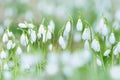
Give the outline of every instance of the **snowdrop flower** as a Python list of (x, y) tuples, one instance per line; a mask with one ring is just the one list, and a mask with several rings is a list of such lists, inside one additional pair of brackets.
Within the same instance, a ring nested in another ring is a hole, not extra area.
[(83, 25), (81, 19), (78, 19), (78, 21), (76, 27), (77, 31), (82, 31), (83, 27)]
[(91, 44), (91, 48), (92, 47), (94, 51), (99, 52), (100, 50), (100, 45), (98, 40), (94, 39)]
[(20, 23), (17, 25), (21, 28), (27, 28), (26, 24), (22, 23)]
[(108, 49), (104, 52), (104, 56), (108, 56), (110, 53), (111, 51), (112, 50)]
[(62, 48), (63, 49), (67, 48), (66, 47), (66, 43), (63, 37), (61, 35), (59, 38), (59, 44)]
[(98, 66), (102, 66), (102, 63), (100, 59), (96, 59), (98, 60), (96, 61)]
[(12, 49), (15, 48), (16, 44), (15, 42), (13, 43), (12, 44)]
[(65, 29), (63, 33), (63, 36), (67, 38), (68, 40), (69, 33), (71, 30), (71, 25), (70, 21), (68, 21), (65, 27)]
[(83, 34), (82, 35), (82, 39), (85, 40), (90, 40), (90, 29), (89, 28), (85, 28)]
[(55, 26), (55, 24), (52, 19), (49, 23), (48, 28), (48, 29), (51, 33), (54, 32)]
[(7, 58), (7, 54), (3, 49), (0, 55), (1, 60), (2, 59)]
[(20, 46), (18, 46), (16, 50), (16, 54), (20, 55), (22, 52), (22, 50)]
[(111, 33), (109, 38), (109, 42), (112, 44), (114, 44), (116, 39), (115, 40), (115, 36), (114, 33)]
[(35, 26), (33, 24), (29, 23), (28, 26), (28, 28), (33, 29)]
[(13, 37), (14, 36), (13, 33), (8, 30), (7, 35), (8, 33), (8, 37)]
[(119, 80), (120, 78), (120, 66), (114, 66), (110, 69), (110, 73), (111, 77), (115, 80)]
[(30, 39), (31, 37), (31, 43), (34, 43), (36, 40), (36, 32), (33, 30), (31, 30)]
[(44, 30), (42, 42), (45, 43), (47, 39), (46, 38), (46, 30)]
[(104, 20), (105, 19), (101, 18), (97, 25), (95, 29), (95, 31), (101, 33), (102, 28), (104, 25)]
[(89, 49), (89, 41), (87, 39), (84, 44), (84, 49)]
[(96, 30), (94, 31), (98, 32), (104, 36), (107, 36), (108, 34), (108, 29), (106, 24), (105, 23), (104, 17), (103, 19), (102, 17), (96, 27)]
[(50, 31), (48, 30), (46, 34), (46, 39), (49, 40), (52, 38), (52, 35)]
[(103, 32), (101, 32), (103, 36), (107, 36), (108, 34), (108, 29), (106, 24), (103, 25), (105, 26), (103, 26), (101, 31)]
[(2, 40), (4, 43), (8, 41), (8, 37), (7, 33), (4, 33), (2, 39)]
[(9, 40), (7, 44), (7, 49), (10, 50), (11, 49), (13, 44), (12, 41), (13, 40)]
[(65, 32), (69, 33), (71, 29), (71, 25), (70, 21), (68, 21), (65, 28)]
[(21, 45), (26, 46), (28, 43), (28, 38), (27, 37), (23, 32), (20, 38), (20, 41)]
[(118, 43), (115, 47), (113, 53), (114, 55), (118, 55), (116, 54), (120, 53), (120, 42), (118, 42)]
[(42, 38), (41, 37), (45, 32), (44, 25), (42, 23), (39, 28), (37, 36), (38, 36), (38, 39)]

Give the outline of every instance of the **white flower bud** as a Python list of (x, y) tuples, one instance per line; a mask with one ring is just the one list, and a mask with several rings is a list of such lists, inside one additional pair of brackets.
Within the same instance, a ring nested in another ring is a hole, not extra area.
[(20, 46), (18, 46), (16, 50), (16, 54), (20, 55), (22, 52), (22, 50)]
[(113, 53), (114, 55), (118, 55), (116, 54), (120, 53), (120, 41), (115, 47)]
[(82, 39), (85, 40), (90, 40), (90, 29), (89, 28), (85, 28), (85, 29), (82, 35)]
[(0, 55), (1, 60), (2, 59), (7, 58), (7, 54), (3, 49)]
[(111, 51), (112, 50), (108, 49), (104, 52), (104, 56), (108, 56), (110, 53)]
[(41, 24), (38, 31), (37, 36), (39, 40), (41, 37), (46, 31), (44, 28), (44, 26), (45, 25)]
[(28, 44), (28, 40), (27, 36), (23, 33), (20, 38), (20, 41), (21, 45), (26, 46)]
[(45, 43), (46, 41), (46, 30), (44, 30), (42, 42)]
[(35, 26), (33, 24), (29, 23), (28, 26), (28, 28), (33, 29)]
[(101, 31), (103, 32), (101, 32), (103, 36), (107, 36), (108, 34), (108, 29), (106, 24), (103, 25), (105, 26), (103, 26)]
[(55, 23), (51, 20), (48, 26), (48, 30), (51, 32), (53, 32), (55, 28)]
[(114, 44), (116, 39), (115, 40), (115, 36), (114, 33), (111, 33), (109, 38), (109, 42), (112, 44)]
[(78, 21), (76, 27), (77, 31), (82, 31), (83, 27), (83, 25), (81, 19), (78, 19)]
[(13, 44), (12, 41), (13, 40), (9, 40), (7, 44), (7, 49), (10, 50), (11, 49)]
[(71, 29), (71, 24), (69, 20), (67, 23), (64, 31), (68, 33), (69, 33)]
[(63, 48), (61, 49), (65, 49), (66, 48), (66, 44), (65, 41), (61, 35), (59, 38), (59, 45)]
[(34, 43), (36, 40), (36, 34), (34, 30), (31, 30), (30, 39), (31, 37), (31, 43)]
[(20, 23), (17, 25), (21, 28), (27, 28), (27, 27), (24, 23)]
[(8, 32), (7, 31), (8, 37), (12, 37), (13, 35), (13, 33), (9, 31)]
[(8, 37), (7, 33), (4, 33), (2, 39), (2, 40), (4, 43), (8, 41)]
[(52, 37), (51, 33), (48, 29), (46, 36), (47, 41), (49, 38), (49, 41)]
[(92, 47), (94, 51), (99, 52), (100, 50), (100, 46), (99, 41), (98, 41), (95, 39), (94, 39), (91, 44), (91, 48)]

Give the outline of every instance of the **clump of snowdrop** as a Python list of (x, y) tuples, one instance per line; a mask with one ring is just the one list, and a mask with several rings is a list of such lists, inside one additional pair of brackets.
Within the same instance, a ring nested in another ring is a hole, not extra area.
[(99, 52), (100, 50), (100, 44), (98, 40), (94, 39), (91, 44), (91, 48), (96, 52)]
[(88, 27), (86, 28), (85, 28), (82, 35), (82, 39), (85, 40), (90, 40), (91, 39), (90, 36), (91, 38), (90, 32), (90, 28)]

